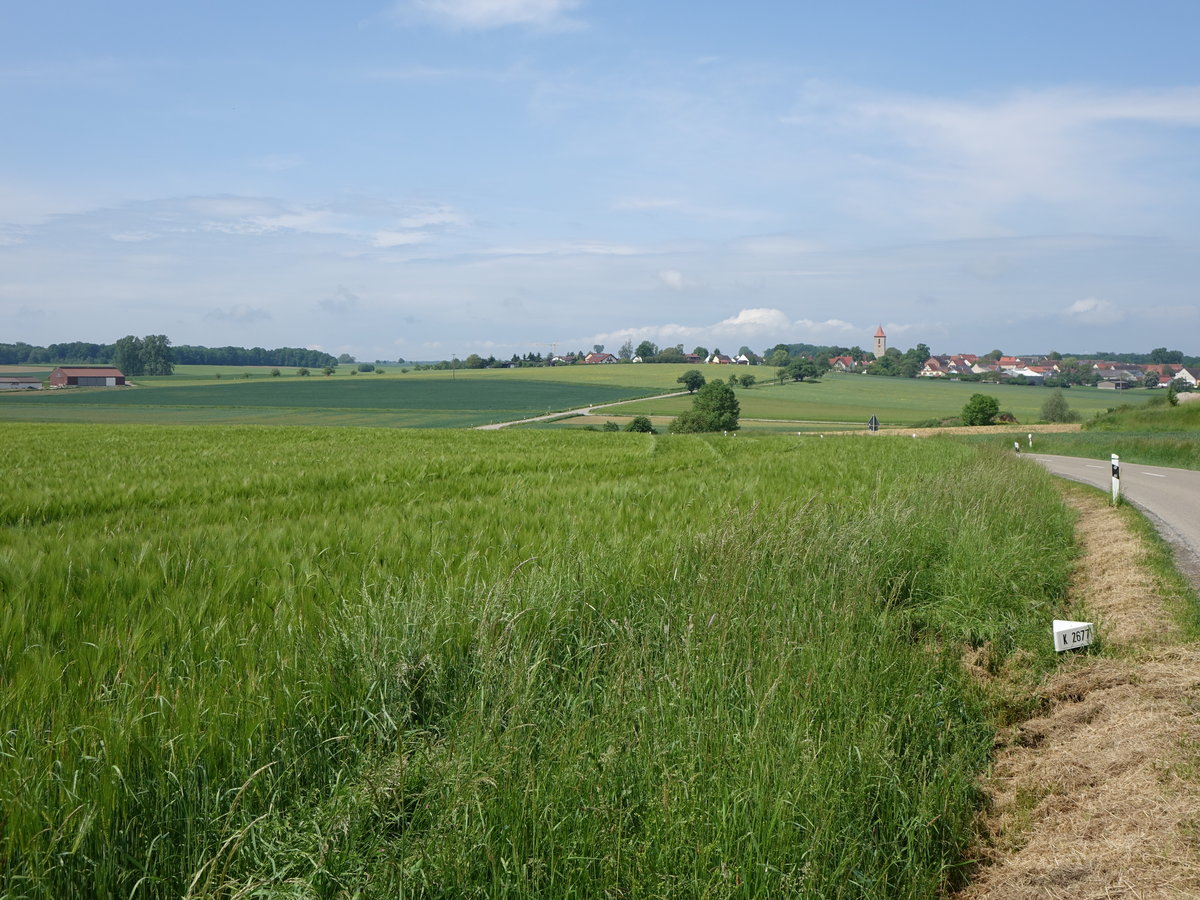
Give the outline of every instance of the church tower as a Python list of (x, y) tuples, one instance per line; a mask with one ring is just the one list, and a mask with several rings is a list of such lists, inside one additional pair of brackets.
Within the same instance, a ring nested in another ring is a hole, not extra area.
[(886, 336), (881, 324), (874, 335), (874, 354), (877, 359), (884, 357), (886, 350)]

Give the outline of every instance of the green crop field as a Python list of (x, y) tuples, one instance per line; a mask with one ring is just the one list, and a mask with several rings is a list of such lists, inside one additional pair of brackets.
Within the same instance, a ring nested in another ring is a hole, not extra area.
[(994, 662), (1023, 647), (1030, 665), (1050, 663), (1045, 630), (1061, 608), (1072, 552), (1072, 524), (1044, 472), (955, 443), (849, 437), (826, 442), (774, 436), (736, 438), (567, 433), (18, 424), (0, 427), (7, 487), (0, 499), (0, 897), (850, 897), (927, 898), (956, 883), (980, 800), (975, 781), (992, 752), (987, 697), (958, 664), (963, 644), (988, 645)]
[[(334, 376), (296, 376), (293, 369), (273, 378), (269, 369), (188, 366), (174, 376), (138, 378), (132, 388), (26, 392), (0, 396), (0, 421), (83, 422), (110, 423), (342, 425), (393, 427), (466, 427), (527, 418), (570, 409), (677, 392), (682, 388), (675, 380), (692, 365), (599, 365), (517, 369), (402, 372), (401, 367), (387, 367), (386, 374), (351, 374), (353, 367), (341, 367)], [(746, 428), (794, 430), (790, 423), (842, 423), (860, 427), (875, 414), (883, 427), (905, 426), (957, 416), (972, 393), (991, 394), (1022, 423), (1038, 422), (1048, 388), (830, 374), (815, 384), (763, 383), (737, 391)], [(1122, 401), (1143, 402), (1148, 394), (1138, 391), (1121, 396), (1089, 387), (1067, 390), (1068, 404), (1086, 419)], [(674, 416), (691, 406), (689, 397), (658, 397), (607, 408), (600, 414)], [(744, 367), (699, 366), (709, 379), (747, 373)], [(774, 370), (757, 366), (752, 373), (766, 379)]]
[[(998, 398), (1002, 410), (1012, 412), (1020, 422), (1031, 423), (1041, 420), (1041, 408), (1052, 391), (1044, 387), (988, 384), (931, 379), (906, 379), (830, 373), (816, 383), (758, 383), (751, 388), (736, 390), (744, 420), (851, 422), (863, 425), (875, 414), (883, 427), (906, 426), (956, 416), (973, 393), (982, 393)], [(1064, 391), (1070, 407), (1086, 418), (1124, 402), (1142, 403), (1150, 394), (1140, 390), (1117, 397), (1113, 391), (1077, 387)], [(613, 414), (674, 416), (690, 406), (690, 399), (673, 397), (640, 401), (605, 410)], [(703, 372), (708, 377), (716, 367), (705, 367)]]
[(262, 377), (197, 381), (191, 374), (144, 380), (144, 386), (121, 389), (91, 389), (31, 392), (0, 398), (0, 419), (29, 421), (85, 421), (115, 423), (171, 422), (181, 424), (228, 423), (362, 425), (393, 427), (466, 427), (644, 395), (654, 389), (602, 378), (555, 379), (525, 375), (524, 371), (555, 372), (551, 370), (494, 370), (489, 377), (474, 373), (416, 373), (394, 377), (365, 374), (357, 377)]

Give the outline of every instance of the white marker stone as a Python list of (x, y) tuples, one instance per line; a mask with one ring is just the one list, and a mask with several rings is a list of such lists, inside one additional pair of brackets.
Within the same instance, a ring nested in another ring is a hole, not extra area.
[(1053, 629), (1055, 650), (1060, 652), (1066, 650), (1083, 648), (1091, 644), (1094, 636), (1093, 624), (1089, 622), (1084, 622), (1061, 620), (1053, 620)]

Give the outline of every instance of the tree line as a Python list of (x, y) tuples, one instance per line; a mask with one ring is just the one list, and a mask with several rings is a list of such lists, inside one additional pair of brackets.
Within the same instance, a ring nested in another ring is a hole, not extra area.
[(172, 365), (202, 365), (316, 367), (337, 366), (339, 359), (323, 351), (286, 347), (272, 349), (227, 346), (215, 348), (190, 345), (172, 346), (166, 335), (150, 335), (140, 338), (128, 335), (111, 344), (76, 341), (37, 346), (23, 342), (0, 343), (0, 365), (114, 365), (127, 375), (169, 374)]

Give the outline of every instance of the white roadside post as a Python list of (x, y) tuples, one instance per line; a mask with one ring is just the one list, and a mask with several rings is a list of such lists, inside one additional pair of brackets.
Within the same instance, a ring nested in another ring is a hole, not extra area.
[(1053, 633), (1056, 652), (1073, 649), (1079, 649), (1091, 645), (1094, 635), (1093, 623), (1088, 622), (1082, 622), (1063, 620), (1053, 620)]
[(1031, 449), (1032, 445), (1032, 433), (1028, 433), (1028, 445)]
[(1117, 505), (1120, 495), (1120, 468), (1119, 457), (1116, 453), (1111, 455), (1112, 491), (1112, 503)]

